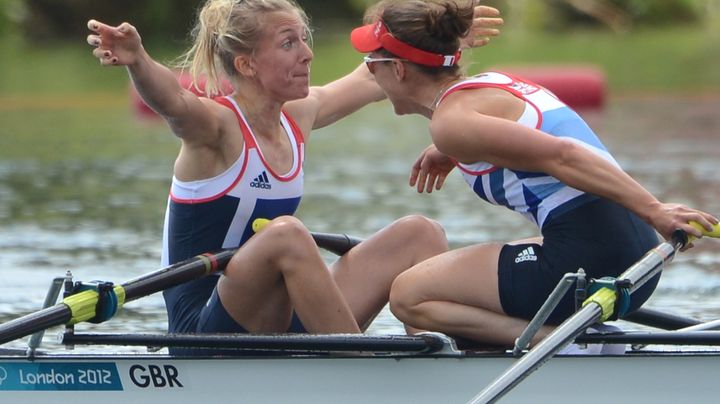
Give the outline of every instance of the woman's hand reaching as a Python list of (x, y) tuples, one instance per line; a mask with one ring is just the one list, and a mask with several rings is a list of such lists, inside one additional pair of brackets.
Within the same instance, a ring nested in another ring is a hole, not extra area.
[(94, 34), (88, 35), (87, 40), (88, 44), (94, 46), (93, 55), (97, 58), (103, 66), (108, 66), (117, 65), (126, 66), (134, 64), (137, 60), (142, 49), (142, 44), (141, 39), (135, 27), (126, 22), (114, 27), (105, 24), (95, 20), (89, 20), (87, 26)]
[(449, 157), (437, 150), (434, 145), (429, 145), (421, 154), (413, 165), (409, 182), (409, 186), (417, 186), (417, 190), (420, 194), (424, 191), (428, 193), (432, 193), (433, 189), (440, 190), (444, 183), (445, 179), (449, 173), (455, 166), (455, 162)]
[(477, 5), (474, 10), (474, 16), (473, 23), (467, 35), (461, 41), (461, 49), (485, 46), (493, 37), (498, 36), (500, 32), (497, 27), (501, 26), (504, 22), (500, 15), (500, 11), (493, 7)]

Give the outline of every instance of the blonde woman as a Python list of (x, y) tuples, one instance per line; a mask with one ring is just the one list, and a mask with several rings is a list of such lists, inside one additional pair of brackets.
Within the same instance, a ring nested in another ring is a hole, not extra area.
[[(326, 126), (371, 102), (385, 98), (364, 64), (343, 78), (324, 86), (309, 88), (310, 65), (313, 57), (306, 14), (291, 0), (209, 0), (202, 8), (194, 31), (195, 43), (185, 56), (193, 77), (206, 76), (208, 97), (199, 97), (179, 85), (172, 71), (149, 57), (135, 28), (127, 22), (115, 27), (90, 20), (88, 41), (103, 66), (126, 66), (134, 85), (146, 103), (166, 120), (173, 133), (181, 139), (165, 220), (163, 264), (169, 264), (218, 248), (241, 246), (222, 276), (202, 279), (164, 291), (170, 332), (275, 332), (352, 333), (363, 332), (386, 303), (392, 281), (400, 272), (448, 248), (443, 230), (436, 222), (417, 215), (399, 219), (351, 250), (328, 269), (305, 226), (293, 216), (302, 196), (304, 148), (312, 129)], [(495, 35), (496, 17), (494, 8), (478, 8), (477, 36)], [(217, 97), (218, 81), (224, 76), (232, 83), (233, 94)], [(250, 224), (258, 217), (273, 219), (263, 230), (253, 236)], [(474, 45), (485, 44), (482, 37)]]

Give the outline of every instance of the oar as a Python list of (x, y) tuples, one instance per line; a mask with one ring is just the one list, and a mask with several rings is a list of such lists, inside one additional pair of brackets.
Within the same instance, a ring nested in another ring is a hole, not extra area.
[(638, 324), (662, 329), (669, 330), (675, 330), (700, 324), (703, 324), (700, 320), (688, 317), (680, 316), (675, 314), (662, 312), (660, 311), (648, 308), (641, 308), (623, 317), (623, 320), (632, 322)]
[[(113, 312), (123, 304), (183, 283), (223, 270), (238, 248), (229, 248), (197, 256), (149, 273), (119, 285), (112, 286), (112, 291), (116, 297), (117, 306)], [(0, 325), (0, 345), (51, 327), (66, 324), (74, 324), (96, 318), (99, 295), (98, 290), (86, 290), (66, 298), (61, 302), (51, 307), (23, 316)], [(342, 234), (311, 233), (318, 246), (339, 255), (343, 255), (362, 240)], [(254, 229), (262, 227), (263, 223), (253, 223)]]
[[(604, 287), (585, 300), (581, 309), (566, 320), (538, 344), (491, 383), (468, 403), (470, 404), (489, 403), (495, 402), (519, 383), (526, 377), (595, 323), (605, 321), (613, 315), (615, 308), (615, 304), (618, 299), (616, 290)], [(638, 261), (617, 278), (616, 285), (626, 289), (630, 295), (655, 275), (661, 271), (665, 264), (671, 262), (677, 251), (688, 243), (691, 239), (685, 232), (677, 230), (670, 240), (662, 243), (647, 253)], [(715, 225), (713, 231), (708, 231), (698, 224), (691, 221), (692, 225), (702, 232), (705, 236), (720, 237), (720, 225)]]

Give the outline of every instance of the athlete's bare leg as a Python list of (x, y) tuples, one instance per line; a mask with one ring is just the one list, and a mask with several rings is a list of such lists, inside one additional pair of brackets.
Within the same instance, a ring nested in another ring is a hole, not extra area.
[(443, 228), (436, 222), (417, 214), (399, 219), (376, 233), (341, 257), (331, 268), (333, 276), (361, 329), (365, 330), (375, 317), (388, 302), (391, 284), (397, 276), (409, 268), (431, 257), (449, 250)]
[[(390, 299), (391, 309), (395, 316), (412, 327), (440, 332), (481, 342), (505, 345), (512, 345), (528, 324), (526, 320), (508, 316), (502, 309), (498, 288), (497, 263), (502, 244), (484, 244), (457, 249), (424, 261), (399, 276), (393, 284)], [(552, 327), (543, 327), (534, 340), (536, 342), (550, 331)]]
[(310, 233), (299, 220), (290, 215), (274, 219), (242, 246), (232, 259), (218, 285), (220, 300), (233, 319), (250, 332), (286, 332), (294, 309), (307, 331), (314, 333), (356, 333), (360, 332), (349, 306), (326, 266)]

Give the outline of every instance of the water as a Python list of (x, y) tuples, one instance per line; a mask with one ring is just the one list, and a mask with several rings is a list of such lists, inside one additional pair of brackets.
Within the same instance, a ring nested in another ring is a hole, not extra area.
[[(122, 282), (158, 268), (162, 222), (173, 157), (178, 145), (161, 124), (137, 123), (134, 130), (153, 134), (129, 137), (117, 133), (96, 143), (82, 141), (53, 144), (51, 139), (36, 144), (38, 157), (33, 157), (34, 149), (17, 159), (5, 152), (0, 168), (0, 323), (40, 308), (50, 281), (70, 269), (77, 279)], [(372, 105), (346, 121), (313, 133), (307, 153), (306, 174), (306, 194), (298, 214), (313, 231), (346, 232), (363, 238), (398, 217), (419, 212), (442, 222), (453, 247), (491, 240), (511, 240), (535, 235), (534, 229), (522, 219), (501, 208), (485, 205), (472, 194), (456, 173), (448, 179), (444, 191), (419, 195), (407, 185), (410, 165), (429, 141), (425, 120), (417, 117), (394, 118), (388, 104)], [(720, 97), (692, 98), (663, 97), (613, 99), (604, 111), (583, 113), (627, 171), (663, 201), (682, 202), (720, 215), (720, 180), (716, 174), (720, 145)], [(679, 256), (665, 272), (658, 290), (647, 306), (705, 320), (720, 317), (720, 243), (705, 239), (695, 249)], [(166, 324), (162, 299), (158, 294), (130, 303), (115, 319), (100, 325), (81, 325), (78, 329), (106, 332), (164, 332)], [(402, 325), (386, 309), (370, 328), (369, 333), (403, 333)], [(91, 149), (105, 147), (127, 151), (114, 158), (94, 157)], [(0, 135), (0, 147), (12, 147), (8, 136), (24, 137), (17, 130)], [(58, 347), (52, 337), (57, 329), (44, 338), (46, 347)], [(8, 345), (22, 347), (23, 340)], [(51, 129), (62, 132), (62, 123)], [(12, 117), (0, 114), (6, 122)], [(98, 126), (98, 134), (107, 130)]]

